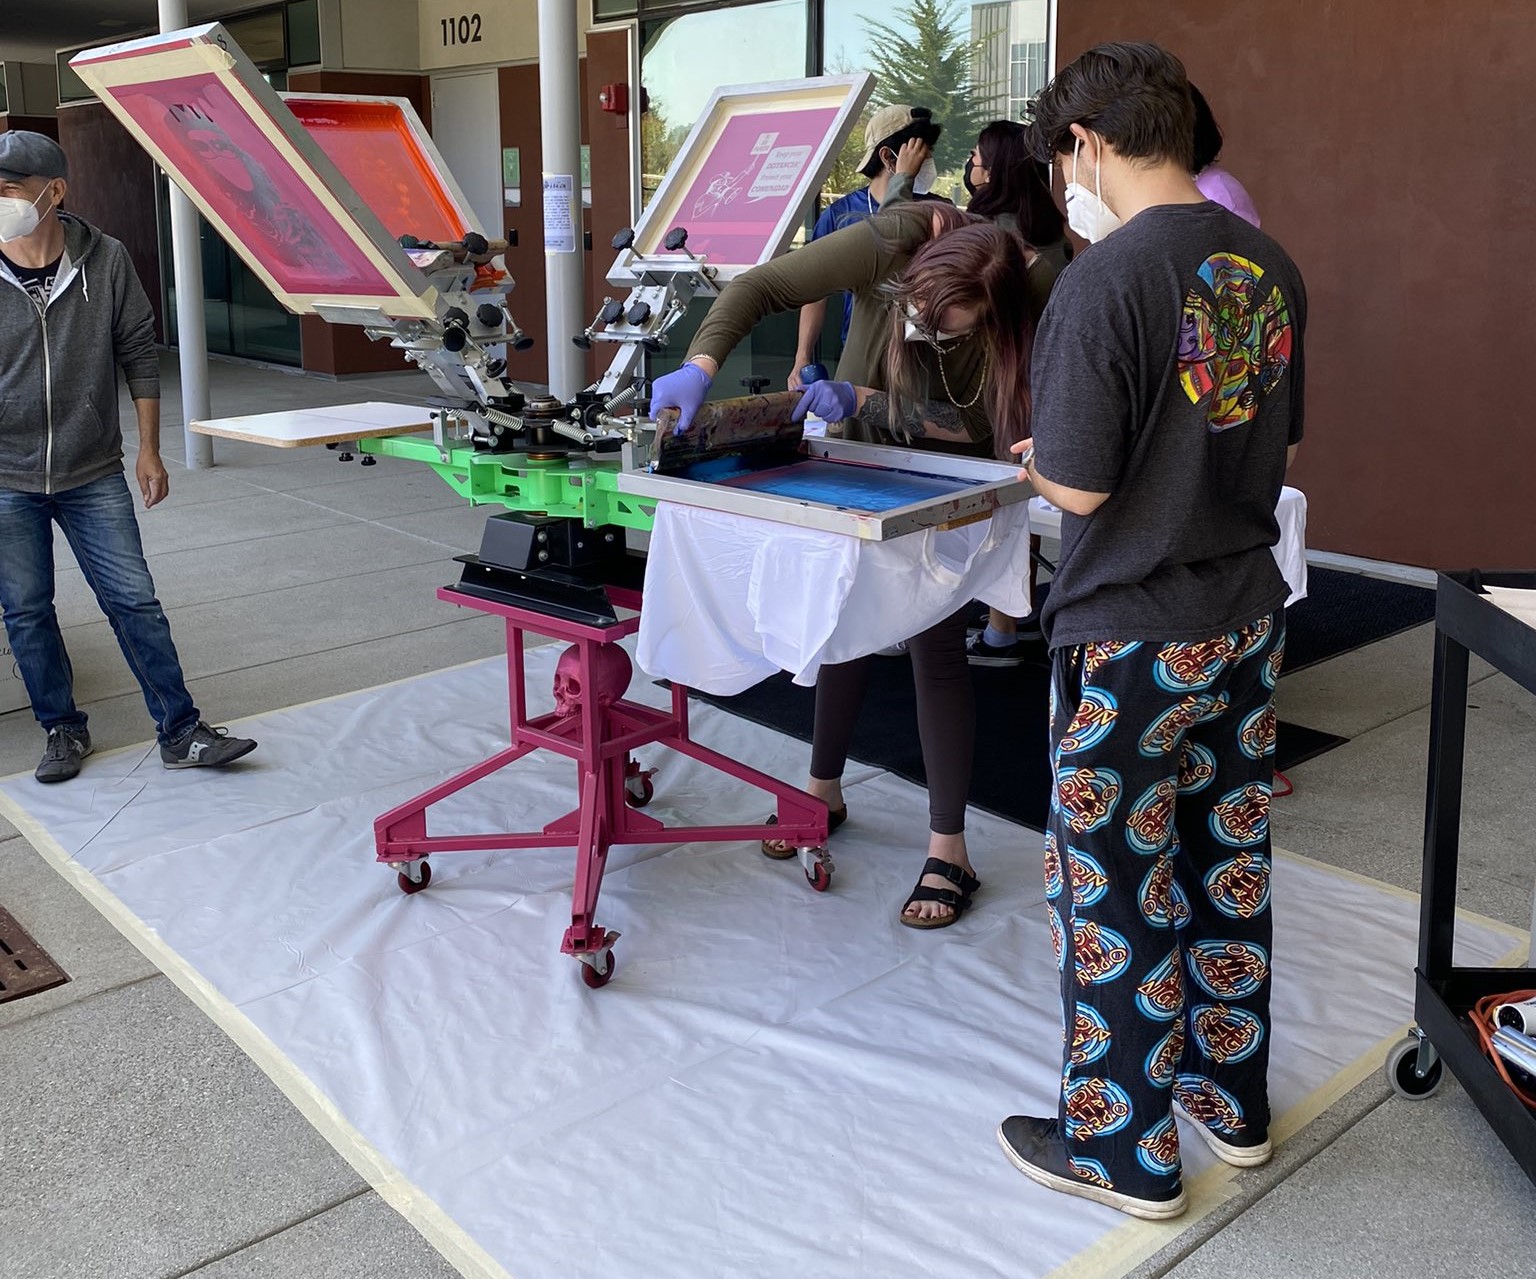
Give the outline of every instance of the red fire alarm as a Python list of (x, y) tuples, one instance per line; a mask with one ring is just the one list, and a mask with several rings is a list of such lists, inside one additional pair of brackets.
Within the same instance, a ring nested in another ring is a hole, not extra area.
[(603, 112), (622, 115), (628, 112), (628, 86), (623, 83), (602, 85), (598, 97), (600, 108)]

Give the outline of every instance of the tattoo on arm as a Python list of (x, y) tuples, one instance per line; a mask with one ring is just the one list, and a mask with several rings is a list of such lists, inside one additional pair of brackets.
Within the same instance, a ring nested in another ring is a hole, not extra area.
[[(909, 439), (933, 438), (970, 443), (976, 438), (974, 431), (969, 427), (961, 410), (951, 404), (935, 401), (902, 406), (898, 409), (894, 433)], [(867, 397), (858, 415), (864, 424), (886, 434), (892, 434), (889, 396), (884, 392), (874, 392)]]

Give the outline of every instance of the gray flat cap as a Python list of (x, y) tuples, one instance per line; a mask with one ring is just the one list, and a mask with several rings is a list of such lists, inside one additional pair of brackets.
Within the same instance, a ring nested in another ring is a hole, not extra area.
[(13, 130), (0, 133), (0, 179), (15, 181), (31, 177), (66, 178), (68, 174), (68, 164), (65, 152), (55, 141), (43, 134), (21, 130)]

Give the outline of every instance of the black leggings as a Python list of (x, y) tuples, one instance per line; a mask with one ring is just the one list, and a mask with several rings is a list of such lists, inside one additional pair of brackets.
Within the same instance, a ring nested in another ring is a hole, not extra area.
[[(975, 699), (965, 646), (968, 609), (963, 609), (909, 640), (920, 738), (929, 791), (931, 831), (942, 835), (962, 834), (970, 787), (975, 741)], [(856, 724), (868, 688), (871, 657), (822, 667), (817, 680), (810, 774), (813, 779), (829, 781), (841, 778)]]

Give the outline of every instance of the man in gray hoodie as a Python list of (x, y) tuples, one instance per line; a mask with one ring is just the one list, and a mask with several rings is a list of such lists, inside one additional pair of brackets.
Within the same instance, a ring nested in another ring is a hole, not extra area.
[(54, 607), (53, 523), (58, 523), (111, 626), (156, 724), (162, 762), (166, 768), (223, 767), (257, 746), (204, 723), (190, 695), (144, 556), (132, 497), (125, 478), (116, 373), (122, 368), (135, 406), (140, 438), (134, 473), (147, 508), (166, 497), (169, 477), (159, 455), (159, 381), (151, 308), (124, 245), (60, 209), (67, 190), (67, 160), (62, 148), (42, 134), (13, 130), (0, 135), (0, 402), (0, 598), (6, 630), (36, 717), (49, 736), (36, 780), (55, 783), (75, 777), (92, 749), (86, 718), (73, 701), (71, 668)]

